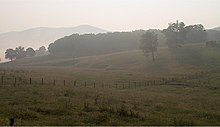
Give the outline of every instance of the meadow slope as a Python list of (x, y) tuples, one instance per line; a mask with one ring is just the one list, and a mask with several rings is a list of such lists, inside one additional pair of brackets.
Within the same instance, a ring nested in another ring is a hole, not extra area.
[(0, 121), (0, 125), (8, 125), (8, 118), (14, 117), (16, 125), (220, 125), (220, 114), (219, 110), (220, 106), (220, 91), (220, 50), (217, 48), (208, 48), (203, 45), (189, 45), (176, 49), (160, 48), (156, 54), (156, 64), (153, 63), (150, 56), (145, 57), (140, 50), (121, 52), (103, 55), (73, 58), (67, 56), (63, 57), (62, 55), (27, 58), (6, 63), (0, 65), (0, 73), (4, 79), (0, 86)]

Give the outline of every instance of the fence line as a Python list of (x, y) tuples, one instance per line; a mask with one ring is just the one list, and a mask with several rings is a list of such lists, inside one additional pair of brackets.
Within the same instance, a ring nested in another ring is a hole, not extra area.
[[(103, 83), (105, 82), (100, 83), (96, 82), (91, 82), (74, 80), (68, 80), (64, 79), (64, 80), (53, 79), (53, 80), (46, 78), (31, 78), (33, 77), (28, 78), (12, 76), (6, 76), (4, 71), (4, 73), (1, 77), (1, 85), (9, 85), (11, 84), (15, 86), (15, 85), (28, 84), (32, 85), (33, 84), (42, 84), (40, 85), (50, 84), (54, 85), (54, 86), (58, 84), (63, 84), (63, 86), (69, 85), (78, 86), (91, 87), (95, 88), (99, 87), (104, 88), (116, 88), (116, 89), (120, 88), (125, 89), (125, 88), (132, 89), (132, 88), (137, 89), (137, 88), (149, 86), (154, 85), (169, 85), (173, 84), (175, 85), (175, 82), (183, 82), (182, 84), (180, 83), (176, 83), (178, 85), (184, 85), (186, 80), (198, 79), (199, 77), (199, 75), (194, 75), (179, 77), (161, 78), (155, 79), (151, 79), (140, 81), (132, 81), (128, 80), (127, 82), (123, 81), (125, 82), (118, 81), (114, 83), (113, 82), (109, 83)], [(206, 83), (210, 84), (210, 79), (207, 79)], [(200, 79), (198, 81), (200, 85), (202, 83)], [(63, 81), (63, 83), (59, 83), (59, 81)], [(29, 83), (28, 81), (29, 78)]]

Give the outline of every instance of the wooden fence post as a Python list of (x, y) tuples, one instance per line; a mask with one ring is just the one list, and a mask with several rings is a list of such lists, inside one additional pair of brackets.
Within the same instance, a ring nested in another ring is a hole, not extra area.
[(96, 83), (94, 81), (94, 89), (96, 87)]
[(86, 87), (87, 83), (86, 85), (86, 81), (84, 86)]
[(64, 81), (64, 87), (66, 84), (65, 79)]
[(53, 83), (54, 87), (56, 84), (56, 80), (54, 80)]
[(15, 119), (14, 118), (10, 118), (9, 121), (9, 126), (14, 126), (14, 123)]

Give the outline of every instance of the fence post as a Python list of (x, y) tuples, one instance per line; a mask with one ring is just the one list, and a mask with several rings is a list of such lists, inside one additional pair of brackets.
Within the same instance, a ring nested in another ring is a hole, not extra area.
[(54, 87), (56, 84), (56, 80), (54, 80), (53, 83)]
[(9, 123), (10, 121), (9, 126), (14, 126), (14, 123), (15, 119), (14, 118), (10, 118), (9, 121)]
[(84, 86), (86, 87), (87, 83), (86, 85), (86, 81)]
[(64, 81), (64, 87), (66, 84), (65, 79)]
[(44, 79), (42, 77), (42, 82), (41, 82), (43, 86), (44, 82)]
[(96, 87), (96, 83), (94, 81), (94, 89)]

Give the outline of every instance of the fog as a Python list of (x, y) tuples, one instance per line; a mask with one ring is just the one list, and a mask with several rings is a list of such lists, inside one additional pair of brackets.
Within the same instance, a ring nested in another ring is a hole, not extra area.
[(0, 0), (0, 103), (0, 126), (147, 126), (216, 126), (220, 126), (220, 77), (220, 0)]
[(207, 28), (211, 28), (215, 27), (219, 25), (220, 20), (217, 16), (220, 12), (219, 8), (220, 4), (220, 0), (134, 0), (112, 0), (108, 1), (100, 0), (30, 0), (0, 0), (0, 17), (1, 15), (0, 33), (8, 32), (13, 31), (19, 31), (31, 28), (38, 27), (72, 27), (80, 25), (90, 25), (98, 27), (112, 31), (129, 31), (139, 29), (147, 29), (151, 28), (160, 29), (167, 27), (167, 23), (177, 20), (183, 21), (187, 24), (192, 24), (201, 23)]

